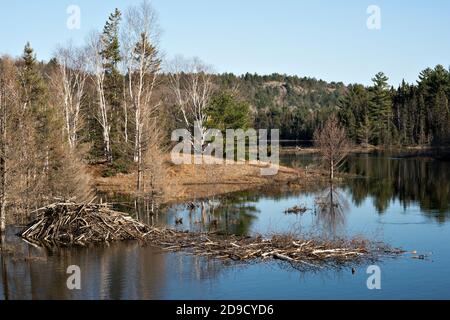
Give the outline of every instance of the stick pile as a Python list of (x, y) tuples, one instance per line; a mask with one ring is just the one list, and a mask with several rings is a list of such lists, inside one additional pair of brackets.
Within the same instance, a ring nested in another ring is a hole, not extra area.
[(239, 261), (264, 260), (275, 259), (289, 262), (299, 269), (319, 269), (329, 267), (339, 267), (351, 263), (355, 264), (367, 261), (375, 261), (384, 256), (394, 256), (404, 252), (397, 249), (392, 249), (381, 243), (375, 243), (359, 238), (350, 240), (340, 239), (335, 240), (315, 239), (300, 239), (285, 235), (278, 235), (271, 238), (253, 237), (222, 236), (214, 234), (197, 234), (185, 232), (179, 232), (169, 229), (159, 229), (153, 228), (147, 236), (148, 241), (168, 251), (186, 251), (196, 255), (217, 259)]
[(85, 245), (89, 243), (130, 240), (144, 240), (146, 233), (150, 231), (149, 227), (121, 213), (111, 210), (107, 205), (99, 204), (79, 204), (68, 202), (53, 204), (35, 211), (37, 218), (19, 235), (23, 238), (32, 242), (37, 242), (45, 244), (68, 245)]
[(40, 243), (46, 245), (85, 245), (89, 243), (94, 243), (127, 240), (140, 240), (168, 251), (182, 251), (201, 256), (225, 260), (246, 261), (276, 259), (286, 261), (298, 268), (305, 269), (316, 269), (326, 267), (337, 267), (350, 263), (355, 263), (367, 261), (374, 261), (384, 255), (396, 255), (404, 252), (383, 245), (358, 238), (350, 240), (299, 239), (288, 235), (276, 235), (271, 238), (226, 236), (215, 233), (195, 233), (178, 231), (166, 228), (158, 228), (145, 225), (124, 214), (111, 210), (107, 205), (91, 204), (57, 203), (38, 210), (37, 217), (20, 235), (28, 241)]

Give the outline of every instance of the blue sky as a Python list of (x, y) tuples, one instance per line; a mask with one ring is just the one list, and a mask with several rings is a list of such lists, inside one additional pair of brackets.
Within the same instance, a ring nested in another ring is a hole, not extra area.
[[(255, 73), (266, 74), (275, 72), (315, 77), (330, 81), (369, 84), (372, 76), (379, 71), (384, 71), (391, 79), (391, 84), (396, 85), (404, 78), (410, 82), (415, 81), (419, 72), (425, 68), (437, 64), (450, 65), (450, 1), (442, 0), (427, 1), (423, 0), (344, 0), (340, 1), (320, 0), (308, 1), (294, 0), (153, 0), (152, 4), (158, 12), (162, 29), (161, 48), (169, 56), (180, 54), (187, 56), (197, 56), (215, 67), (216, 72)], [(124, 9), (130, 4), (136, 4), (141, 0), (73, 0), (3, 1), (0, 8), (0, 52), (19, 56), (26, 41), (30, 40), (40, 60), (48, 60), (57, 44), (72, 39), (77, 43), (82, 43), (86, 35), (93, 29), (101, 30), (109, 14), (116, 7)], [(366, 12), (368, 5), (378, 5), (381, 10), (381, 30), (369, 30), (365, 24), (369, 16)], [(81, 8), (81, 30), (70, 30), (65, 26), (69, 16), (66, 12), (68, 6), (74, 4)]]

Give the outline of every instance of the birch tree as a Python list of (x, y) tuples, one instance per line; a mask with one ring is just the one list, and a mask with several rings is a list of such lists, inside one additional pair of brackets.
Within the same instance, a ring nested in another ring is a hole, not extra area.
[(126, 75), (126, 88), (127, 94), (126, 101), (133, 115), (134, 133), (134, 161), (137, 165), (137, 192), (143, 192), (143, 176), (145, 168), (145, 155), (150, 141), (155, 140), (159, 130), (156, 120), (159, 104), (154, 98), (161, 62), (157, 46), (159, 30), (156, 13), (147, 1), (143, 1), (140, 5), (129, 8), (125, 15), (125, 25), (122, 33), (123, 65)]
[(83, 99), (86, 81), (88, 74), (86, 69), (87, 57), (86, 50), (79, 48), (75, 48), (70, 44), (66, 47), (59, 47), (56, 53), (57, 67), (56, 73), (52, 75), (51, 80), (61, 105), (61, 110), (64, 116), (65, 128), (68, 144), (72, 150), (76, 148), (78, 141), (78, 134), (82, 124), (82, 119), (80, 111)]
[(6, 90), (4, 80), (3, 78), (0, 78), (0, 233), (4, 232), (6, 228), (6, 169), (6, 140), (7, 136), (6, 127)]
[[(188, 60), (181, 57), (176, 57), (169, 66), (169, 71), (170, 87), (175, 99), (176, 106), (181, 115), (181, 121), (189, 132), (193, 131), (198, 133), (199, 138), (191, 137), (191, 141), (195, 149), (201, 148), (205, 145), (207, 136), (207, 129), (206, 125), (208, 120), (207, 111), (213, 93), (214, 87), (212, 77), (212, 71), (210, 67), (197, 58)], [(195, 150), (200, 152), (203, 150)]]
[(89, 68), (95, 85), (97, 96), (98, 112), (97, 119), (102, 129), (102, 134), (104, 146), (104, 154), (108, 162), (112, 162), (111, 141), (111, 108), (106, 101), (105, 92), (105, 79), (106, 75), (105, 66), (105, 62), (102, 54), (104, 47), (103, 39), (101, 35), (97, 33), (92, 33), (88, 40), (88, 59), (90, 68)]

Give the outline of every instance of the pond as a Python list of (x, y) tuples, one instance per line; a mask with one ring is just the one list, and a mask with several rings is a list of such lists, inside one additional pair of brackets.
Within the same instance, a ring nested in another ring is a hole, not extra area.
[[(343, 168), (352, 177), (330, 190), (330, 186), (319, 186), (309, 191), (295, 192), (289, 189), (242, 192), (225, 197), (197, 200), (193, 209), (183, 205), (171, 206), (153, 217), (138, 210), (140, 219), (152, 224), (167, 225), (184, 230), (216, 230), (231, 234), (313, 233), (326, 237), (336, 237), (362, 235), (367, 238), (383, 241), (392, 246), (418, 252), (378, 262), (381, 272), (381, 290), (368, 290), (367, 285), (367, 265), (357, 266), (354, 275), (351, 268), (301, 273), (285, 264), (277, 262), (242, 264), (226, 263), (180, 253), (163, 253), (157, 249), (131, 242), (91, 248), (64, 248), (48, 250), (30, 245), (16, 237), (14, 228), (9, 228), (0, 265), (0, 299), (450, 299), (450, 162), (438, 161), (426, 158), (404, 158), (381, 154), (353, 154)], [(67, 267), (75, 264), (81, 269), (81, 290), (67, 290)], [(314, 162), (311, 155), (283, 157), (283, 163), (294, 166), (312, 166)], [(339, 209), (332, 212), (317, 209), (318, 199), (330, 199), (330, 191)], [(285, 210), (296, 205), (304, 206), (309, 210), (300, 215), (284, 214)], [(115, 199), (117, 208), (135, 213), (132, 205), (125, 199)], [(181, 218), (183, 224), (174, 223)]]

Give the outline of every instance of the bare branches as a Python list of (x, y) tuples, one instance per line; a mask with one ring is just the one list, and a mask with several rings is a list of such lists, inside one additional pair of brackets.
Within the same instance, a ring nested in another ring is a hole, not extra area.
[(66, 133), (69, 146), (73, 150), (77, 146), (78, 138), (78, 133), (82, 125), (82, 120), (80, 112), (84, 93), (86, 80), (88, 76), (87, 69), (87, 49), (76, 48), (70, 43), (65, 47), (59, 47), (56, 52), (57, 66), (57, 71), (51, 77), (51, 82), (56, 90), (56, 94), (59, 98), (64, 116)]
[(37, 210), (37, 219), (30, 224), (22, 231), (21, 236), (29, 241), (47, 244), (82, 245), (94, 242), (106, 242), (133, 239), (147, 242), (169, 251), (187, 251), (197, 255), (224, 260), (247, 261), (276, 259), (288, 262), (295, 267), (308, 270), (342, 266), (351, 263), (355, 263), (378, 259), (381, 255), (395, 255), (403, 252), (397, 249), (392, 249), (381, 243), (375, 243), (359, 238), (329, 241), (316, 238), (297, 238), (287, 235), (276, 235), (271, 238), (264, 238), (260, 236), (252, 237), (224, 236), (211, 233), (201, 233), (183, 232), (170, 229), (151, 227), (137, 221), (121, 213), (109, 209), (107, 205), (96, 204), (88, 203), (80, 204), (69, 202), (57, 203)]
[(346, 135), (345, 129), (341, 128), (337, 119), (333, 114), (325, 124), (323, 128), (317, 130), (314, 135), (314, 142), (316, 147), (318, 148), (323, 161), (330, 173), (330, 180), (334, 180), (334, 172), (345, 160), (349, 152), (350, 144)]
[(92, 76), (96, 89), (98, 97), (98, 117), (97, 119), (102, 128), (105, 155), (108, 161), (112, 161), (111, 146), (111, 130), (110, 117), (111, 109), (106, 100), (105, 93), (105, 78), (106, 74), (105, 69), (105, 62), (101, 54), (104, 47), (102, 36), (99, 33), (93, 32), (88, 39), (88, 52), (89, 70)]
[(107, 205), (101, 205), (89, 203), (80, 204), (68, 202), (53, 204), (37, 210), (37, 219), (30, 224), (21, 234), (21, 236), (31, 242), (47, 244), (68, 245), (82, 245), (94, 242), (104, 242), (126, 240), (143, 240), (145, 235), (151, 228), (121, 213), (109, 209)]
[(337, 267), (352, 263), (352, 264), (377, 259), (382, 255), (395, 255), (403, 252), (397, 249), (392, 249), (381, 243), (373, 243), (362, 238), (346, 239), (337, 239), (329, 241), (318, 238), (295, 238), (289, 235), (276, 235), (270, 238), (264, 238), (260, 236), (253, 237), (223, 236), (211, 233), (190, 233), (161, 228), (153, 228), (146, 236), (146, 241), (170, 251), (187, 251), (197, 255), (227, 261), (231, 260), (243, 262), (256, 261), (265, 261), (271, 259), (281, 260), (289, 263), (296, 268), (303, 270), (315, 270), (327, 267)]
[(212, 69), (197, 58), (187, 60), (181, 57), (176, 57), (169, 66), (169, 70), (170, 87), (175, 98), (176, 105), (182, 116), (181, 120), (189, 131), (193, 129), (199, 131), (201, 141), (195, 141), (191, 139), (194, 145), (204, 145), (206, 141), (206, 133), (207, 111), (214, 88), (212, 77)]
[(123, 68), (126, 75), (126, 96), (125, 98), (133, 113), (134, 119), (134, 160), (137, 164), (138, 168), (137, 181), (137, 192), (143, 191), (143, 176), (145, 168), (145, 153), (148, 148), (148, 140), (156, 141), (158, 126), (156, 120), (158, 113), (159, 103), (153, 100), (154, 93), (158, 84), (158, 75), (160, 70), (161, 62), (158, 49), (158, 42), (159, 28), (156, 13), (147, 1), (143, 1), (139, 6), (129, 8), (125, 15), (125, 24), (122, 33), (122, 42)]

